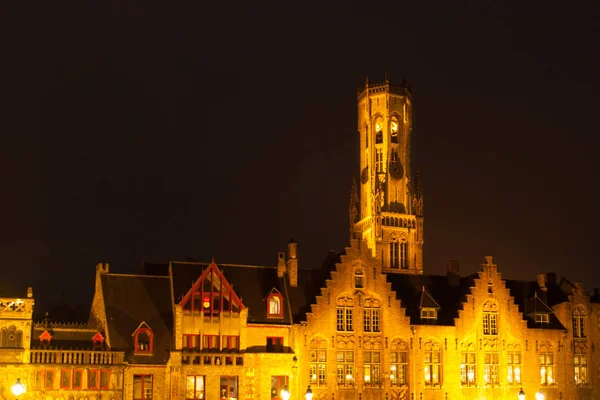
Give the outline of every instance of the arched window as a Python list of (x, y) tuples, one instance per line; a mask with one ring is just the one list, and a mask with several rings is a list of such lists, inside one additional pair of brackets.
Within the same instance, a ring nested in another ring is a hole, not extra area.
[(408, 244), (407, 239), (403, 237), (400, 241), (399, 251), (400, 263), (400, 268), (403, 269), (408, 269), (409, 267), (409, 259)]
[(344, 331), (350, 332), (354, 331), (353, 326), (353, 320), (354, 300), (350, 297), (344, 296), (337, 299), (337, 331), (343, 332)]
[(580, 346), (575, 346), (574, 363), (574, 372), (575, 380), (577, 385), (581, 386), (589, 384), (588, 371), (588, 358), (587, 354), (586, 349)]
[(376, 144), (380, 144), (383, 143), (383, 121), (381, 117), (378, 117), (375, 122), (374, 126), (375, 130)]
[(461, 371), (461, 386), (476, 386), (476, 354), (475, 347), (473, 343), (469, 343), (467, 344), (461, 344), (461, 363), (460, 367)]
[(0, 344), (2, 348), (21, 348), (23, 345), (23, 330), (17, 330), (16, 326), (12, 325), (11, 326), (2, 328), (0, 334), (1, 338), (0, 339)]
[(363, 321), (363, 332), (380, 332), (380, 322), (381, 318), (380, 309), (380, 301), (373, 297), (369, 297), (364, 300), (363, 307), (364, 316)]
[(424, 365), (423, 369), (426, 386), (440, 386), (442, 382), (442, 378), (441, 374), (442, 368), (441, 349), (438, 342), (430, 340), (424, 343)]
[(552, 344), (546, 343), (540, 347), (539, 361), (540, 365), (540, 383), (543, 385), (552, 385), (556, 384), (556, 380), (554, 372), (554, 353)]
[(403, 339), (395, 339), (391, 341), (390, 352), (390, 380), (392, 386), (403, 386), (407, 385), (408, 370), (408, 345)]
[(498, 335), (498, 328), (497, 324), (498, 318), (498, 306), (496, 302), (489, 299), (483, 306), (483, 335)]
[(584, 307), (579, 305), (574, 308), (573, 313), (573, 337), (578, 338), (586, 338), (586, 330), (585, 328), (587, 315), (586, 311)]
[(514, 345), (509, 345), (507, 348), (506, 358), (507, 368), (507, 376), (509, 385), (521, 385), (521, 356), (521, 347), (518, 343)]
[(390, 247), (390, 268), (393, 268), (398, 269), (400, 265), (400, 244), (397, 238), (393, 237), (391, 240)]
[(391, 138), (391, 143), (397, 143), (399, 142), (398, 138), (399, 130), (399, 125), (398, 120), (395, 116), (391, 118), (390, 126)]
[(283, 317), (283, 297), (276, 289), (272, 289), (272, 290), (267, 299), (267, 316), (270, 317), (279, 318)]

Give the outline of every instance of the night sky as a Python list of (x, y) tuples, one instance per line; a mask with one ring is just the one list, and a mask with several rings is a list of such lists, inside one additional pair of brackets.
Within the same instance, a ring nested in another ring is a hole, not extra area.
[(600, 82), (598, 6), (593, 3), (537, 2), (330, 2), (195, 2), (195, 7), (151, 2), (48, 2), (7, 2), (0, 25), (0, 99), (1, 158), (0, 295), (25, 294), (26, 286), (33, 286), (38, 307), (44, 309), (61, 302), (88, 307), (93, 291), (95, 264), (109, 263), (112, 272), (139, 273), (143, 261), (165, 262), (190, 258), (200, 261), (272, 265), (291, 237), (299, 244), (300, 267), (318, 267), (330, 249), (341, 250), (348, 244), (348, 201), (352, 177), (358, 175), (356, 91), (368, 75), (372, 81), (382, 81), (386, 72), (396, 84), (405, 77), (413, 89), (415, 149), (413, 166), (419, 166), (425, 193), (425, 273), (445, 273), (447, 260), (459, 260), (462, 275), (476, 272), (486, 255), (492, 255), (506, 279), (535, 279), (536, 273), (553, 271), (584, 283), (587, 290), (600, 285), (597, 250), (600, 226), (597, 146)]

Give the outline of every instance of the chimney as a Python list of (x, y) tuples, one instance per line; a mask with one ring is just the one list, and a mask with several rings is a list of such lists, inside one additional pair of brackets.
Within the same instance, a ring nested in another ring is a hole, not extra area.
[(293, 287), (298, 287), (298, 267), (297, 248), (297, 244), (291, 238), (288, 244), (288, 251), (287, 270), (289, 278), (290, 286)]
[(286, 271), (285, 254), (284, 252), (279, 252), (278, 254), (277, 267), (277, 274), (278, 278), (283, 278), (284, 275)]
[(546, 274), (541, 273), (543, 274), (537, 274), (537, 283), (541, 290), (546, 291), (547, 291), (546, 280)]
[(448, 284), (451, 286), (459, 286), (460, 282), (459, 263), (458, 261), (448, 261), (447, 266), (447, 270)]

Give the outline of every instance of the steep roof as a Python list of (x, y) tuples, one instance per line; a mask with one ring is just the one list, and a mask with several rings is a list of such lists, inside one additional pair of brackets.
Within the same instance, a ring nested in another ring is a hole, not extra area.
[[(34, 325), (31, 337), (31, 348), (75, 350), (107, 350), (104, 344), (98, 345), (94, 345), (93, 338), (97, 330), (83, 324), (73, 323), (53, 323), (44, 321), (36, 323)], [(39, 339), (42, 334), (46, 329), (51, 337), (50, 343), (45, 344), (41, 343)]]
[[(124, 351), (129, 362), (139, 364), (165, 364), (169, 358), (169, 352), (172, 347), (172, 331), (173, 319), (171, 302), (170, 281), (168, 277), (133, 275), (103, 274), (101, 278), (111, 349), (117, 351)], [(151, 355), (135, 355), (133, 334), (143, 321), (151, 328), (153, 335), (153, 351)]]
[[(292, 321), (289, 310), (289, 299), (286, 289), (287, 284), (284, 279), (277, 277), (277, 267), (224, 264), (217, 264), (219, 269), (236, 294), (241, 300), (244, 306), (248, 308), (248, 323), (280, 324), (290, 324)], [(209, 267), (210, 263), (180, 262), (172, 262), (170, 266), (175, 303), (179, 304), (185, 295), (189, 292), (193, 285), (200, 277), (205, 269)], [(266, 301), (273, 288), (284, 296), (283, 312), (283, 318), (279, 319), (268, 318)]]

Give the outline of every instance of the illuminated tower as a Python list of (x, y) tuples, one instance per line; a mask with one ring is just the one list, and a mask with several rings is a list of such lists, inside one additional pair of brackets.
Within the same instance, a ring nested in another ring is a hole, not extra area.
[(411, 158), (412, 104), (411, 89), (405, 84), (392, 86), (387, 77), (382, 84), (370, 84), (368, 78), (364, 88), (358, 92), (358, 129), (360, 137), (360, 181), (358, 190), (360, 198), (353, 194), (350, 203), (350, 215), (353, 237), (366, 240), (373, 253), (382, 263), (385, 272), (392, 272), (418, 274), (422, 273), (423, 221), (423, 198), (419, 182), (411, 182)]

